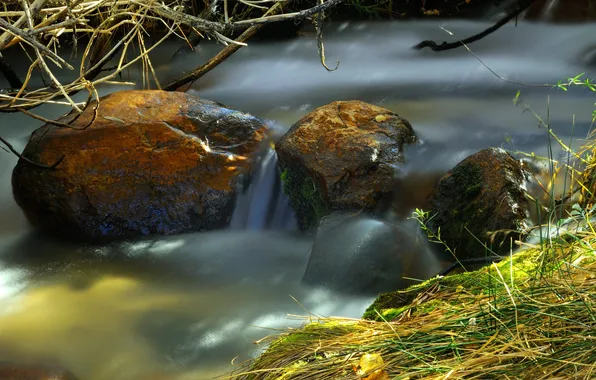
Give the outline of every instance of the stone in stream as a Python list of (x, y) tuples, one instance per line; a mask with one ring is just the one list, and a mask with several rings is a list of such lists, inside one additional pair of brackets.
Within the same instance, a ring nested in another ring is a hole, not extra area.
[(337, 101), (318, 108), (295, 123), (276, 145), (284, 186), (284, 190), (289, 197), (296, 215), (299, 227), (304, 230), (315, 228), (322, 217), (333, 211), (344, 210), (374, 210), (380, 200), (392, 193), (395, 171), (404, 162), (403, 145), (417, 143), (417, 138), (409, 122), (390, 110), (359, 101)]
[[(55, 170), (42, 168), (20, 159), (13, 172), (12, 182), (15, 199), (33, 225), (47, 232), (74, 238), (93, 239), (110, 239), (152, 234), (170, 234), (196, 230), (210, 230), (226, 227), (231, 217), (237, 188), (244, 177), (252, 168), (251, 160), (246, 159), (259, 148), (267, 133), (265, 124), (256, 117), (228, 108), (221, 104), (179, 92), (149, 91), (121, 91), (102, 98), (95, 118), (93, 106), (88, 107), (68, 128), (48, 124), (34, 131), (22, 155), (33, 161), (48, 165), (65, 156)], [(58, 120), (64, 124), (76, 118), (72, 113)]]
[(522, 239), (529, 231), (532, 224), (530, 220), (530, 203), (526, 197), (526, 188), (531, 176), (522, 163), (501, 148), (489, 148), (480, 151), (466, 158), (441, 179), (430, 200), (431, 208), (427, 225), (435, 233), (440, 231), (441, 239), (454, 251), (458, 259), (465, 259), (492, 255), (489, 249), (498, 254), (509, 254), (511, 247), (517, 248), (509, 242)]
[(441, 264), (430, 250), (425, 237), (418, 236), (415, 229), (374, 218), (334, 213), (322, 218), (303, 279), (304, 283), (351, 294), (374, 294), (401, 289), (432, 277), (441, 270)]

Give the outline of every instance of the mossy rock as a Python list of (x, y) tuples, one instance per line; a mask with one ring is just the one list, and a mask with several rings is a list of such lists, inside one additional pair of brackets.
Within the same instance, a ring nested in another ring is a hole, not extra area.
[(379, 201), (390, 195), (394, 187), (394, 176), (396, 168), (406, 161), (403, 152), (405, 144), (415, 144), (418, 140), (409, 122), (393, 112), (389, 110), (359, 101), (338, 101), (318, 108), (295, 123), (276, 145), (285, 191), (289, 197), (297, 217), (299, 227), (304, 230), (316, 228), (321, 217), (332, 211), (344, 211), (355, 210), (370, 211), (375, 209)]
[(481, 257), (494, 254), (508, 254), (511, 248), (510, 242), (522, 239), (528, 232), (532, 224), (530, 220), (530, 206), (524, 190), (527, 182), (531, 177), (521, 163), (501, 148), (488, 148), (470, 156), (461, 162), (444, 177), (440, 181), (430, 200), (431, 208), (427, 225), (436, 234), (453, 250), (458, 259)]

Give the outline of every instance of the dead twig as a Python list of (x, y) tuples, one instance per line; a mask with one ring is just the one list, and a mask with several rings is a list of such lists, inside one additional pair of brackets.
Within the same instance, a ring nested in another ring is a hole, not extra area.
[(506, 24), (511, 20), (519, 15), (531, 5), (536, 0), (520, 0), (515, 6), (514, 10), (505, 16), (492, 26), (477, 34), (462, 40), (450, 43), (444, 42), (440, 45), (430, 40), (425, 40), (413, 47), (416, 49), (422, 49), (429, 46), (434, 51), (442, 51), (454, 49), (477, 41), (485, 37), (494, 32)]
[(62, 65), (70, 70), (74, 70), (74, 67), (69, 64), (62, 58), (55, 53), (50, 50), (45, 46), (40, 43), (33, 37), (24, 32), (20, 29), (13, 26), (4, 20), (0, 18), (0, 28), (10, 32), (19, 37), (33, 47), (40, 50), (46, 55), (56, 61), (56, 63), (61, 69)]
[(238, 21), (231, 24), (233, 26), (259, 25), (266, 24), (289, 20), (300, 21), (311, 17), (320, 12), (326, 11), (336, 6), (345, 1), (346, 0), (328, 0), (328, 1), (302, 11), (277, 15), (273, 15), (266, 17)]
[[(47, 0), (36, 0), (30, 7), (31, 15), (35, 17), (44, 6)], [(8, 32), (4, 32), (0, 37), (0, 51), (2, 51), (6, 46), (14, 37), (14, 35)], [(17, 28), (21, 27), (26, 21), (26, 15), (24, 14), (14, 23), (13, 27)]]
[[(258, 31), (262, 29), (263, 25), (260, 24), (252, 26), (242, 33), (237, 39), (234, 44), (229, 44), (215, 56), (206, 63), (194, 69), (189, 73), (166, 85), (163, 89), (169, 91), (175, 90), (186, 84), (192, 83), (206, 74), (246, 44), (243, 43), (253, 37)], [(286, 0), (285, 2), (277, 3), (265, 14), (274, 14), (281, 11), (283, 7), (290, 1)]]
[[(332, 69), (327, 66), (326, 62), (324, 46), (323, 41), (323, 29), (324, 11), (320, 11), (317, 15), (316, 19), (313, 22), (315, 26), (316, 30), (316, 36), (319, 56), (322, 66), (328, 71), (334, 71), (338, 69), (340, 62), (337, 60), (336, 67)], [(322, 5), (324, 0), (320, 0)]]
[[(142, 70), (142, 88), (149, 88), (154, 85), (161, 88), (155, 69), (148, 55), (164, 38), (149, 46), (144, 40), (150, 33), (148, 28), (155, 28), (155, 24), (160, 23), (165, 26), (166, 37), (175, 34), (183, 40), (189, 28), (199, 36), (212, 37), (227, 46), (208, 62), (181, 78), (165, 86), (165, 90), (172, 90), (197, 80), (239, 49), (266, 24), (289, 20), (300, 21), (316, 15), (317, 39), (321, 63), (328, 70), (334, 70), (326, 66), (324, 46), (322, 42), (322, 23), (325, 11), (341, 3), (343, 0), (322, 0), (311, 8), (295, 12), (283, 14), (283, 9), (291, 0), (282, 1), (262, 0), (242, 0), (241, 5), (264, 10), (264, 3), (273, 3), (263, 16), (246, 20), (237, 20), (236, 6), (228, 8), (228, 17), (226, 23), (187, 14), (184, 0), (172, 0), (165, 2), (158, 0), (65, 0), (61, 2), (38, 0), (29, 5), (29, 0), (14, 0), (11, 6), (0, 13), (0, 42), (0, 52), (20, 43), (28, 57), (30, 46), (34, 52), (26, 78), (21, 80), (5, 65), (1, 68), (5, 76), (11, 77), (11, 89), (0, 93), (0, 112), (12, 112), (29, 110), (42, 104), (66, 105), (77, 112), (86, 107), (88, 103), (75, 102), (71, 97), (79, 91), (104, 83), (131, 84), (118, 78), (124, 71), (138, 64)], [(79, 76), (68, 83), (60, 83), (58, 71), (47, 63), (48, 58), (59, 68), (74, 69), (57, 54), (58, 38), (72, 32), (74, 47), (82, 34), (90, 37), (80, 60)], [(33, 89), (29, 88), (32, 75), (38, 67), (49, 82), (42, 87)], [(244, 30), (236, 40), (228, 37), (233, 33)], [(46, 37), (51, 37), (47, 46), (39, 42)], [(107, 62), (118, 63), (110, 65), (114, 70), (105, 70)], [(16, 22), (10, 19), (18, 16)]]

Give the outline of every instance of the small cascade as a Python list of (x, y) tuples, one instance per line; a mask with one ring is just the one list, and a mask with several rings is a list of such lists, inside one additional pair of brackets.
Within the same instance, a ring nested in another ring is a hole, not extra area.
[(283, 192), (278, 165), (277, 155), (274, 149), (268, 148), (266, 152), (258, 158), (258, 164), (253, 174), (251, 182), (246, 190), (238, 196), (230, 225), (231, 229), (254, 230), (292, 230), (296, 228), (295, 217), (288, 198)]

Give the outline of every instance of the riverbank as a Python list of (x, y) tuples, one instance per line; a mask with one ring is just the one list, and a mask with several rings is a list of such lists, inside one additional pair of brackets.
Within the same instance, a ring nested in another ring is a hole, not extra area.
[(362, 319), (322, 317), (313, 314), (303, 317), (309, 322), (300, 329), (293, 329), (274, 338), (265, 339), (270, 345), (266, 353), (237, 370), (232, 379), (301, 379), (306, 378), (329, 379), (354, 378), (372, 380), (387, 379), (506, 378), (558, 379), (593, 377), (596, 354), (593, 332), (596, 322), (594, 311), (596, 306), (596, 233), (592, 222), (594, 207), (587, 209), (575, 207), (568, 221), (568, 228), (552, 238), (544, 238), (537, 246), (529, 246), (498, 264), (493, 264), (476, 271), (451, 276), (434, 278), (406, 290), (383, 294), (369, 307)]

